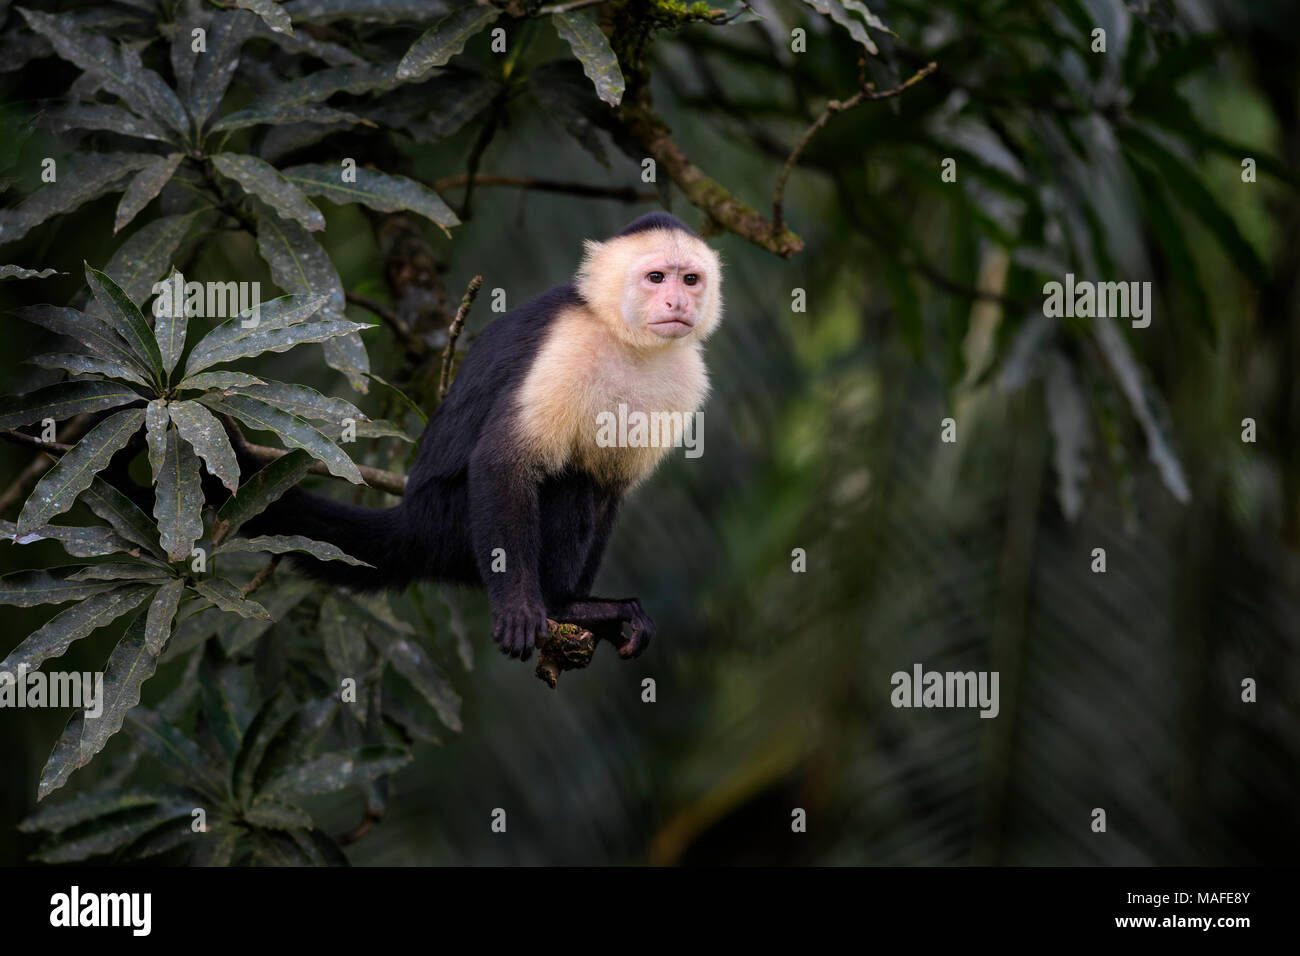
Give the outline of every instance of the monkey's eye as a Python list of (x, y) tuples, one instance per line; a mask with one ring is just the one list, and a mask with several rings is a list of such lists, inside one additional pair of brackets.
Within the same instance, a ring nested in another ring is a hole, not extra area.
[(656, 271), (648, 273), (647, 277), (651, 282), (656, 284), (661, 283), (664, 279), (664, 273)]
[(688, 274), (684, 276), (684, 283), (689, 286), (693, 286), (697, 284), (699, 280), (699, 276), (696, 274)]

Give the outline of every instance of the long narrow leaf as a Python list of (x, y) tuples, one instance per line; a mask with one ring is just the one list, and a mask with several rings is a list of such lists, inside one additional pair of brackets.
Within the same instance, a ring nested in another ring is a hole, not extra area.
[(97, 472), (106, 467), (113, 456), (127, 444), (144, 422), (144, 409), (130, 409), (112, 414), (88, 433), (43, 476), (24, 505), (17, 523), (19, 533), (25, 533), (49, 522), (53, 517), (70, 509), (78, 496), (89, 487)]
[(357, 484), (363, 484), (363, 479), (359, 470), (346, 453), (311, 425), (264, 402), (241, 395), (209, 395), (199, 400), (217, 412), (231, 415), (252, 428), (274, 432), (287, 446), (304, 450), (323, 463), (331, 473)]

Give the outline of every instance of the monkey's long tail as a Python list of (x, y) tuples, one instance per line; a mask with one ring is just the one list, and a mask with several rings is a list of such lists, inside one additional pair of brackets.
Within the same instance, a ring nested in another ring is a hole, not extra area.
[(363, 567), (336, 560), (324, 561), (298, 552), (287, 556), (294, 568), (321, 582), (358, 591), (372, 591), (389, 588), (403, 588), (420, 574), (420, 555), (410, 552), (403, 506), (386, 509), (359, 507), (294, 488), (244, 525), (239, 533), (246, 536), (267, 535), (298, 535), (336, 545), (346, 554), (374, 567)]

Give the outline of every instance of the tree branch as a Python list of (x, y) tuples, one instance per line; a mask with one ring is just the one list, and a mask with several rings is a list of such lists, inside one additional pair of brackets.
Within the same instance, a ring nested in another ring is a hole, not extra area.
[(640, 144), (685, 195), (689, 202), (702, 210), (719, 226), (748, 240), (761, 248), (787, 259), (804, 248), (802, 238), (783, 226), (766, 220), (754, 209), (737, 198), (693, 163), (673, 140), (668, 125), (653, 111), (647, 89), (643, 87), (640, 96), (625, 96), (620, 109), (620, 117), (629, 134)]
[[(582, 183), (502, 175), (473, 176), (473, 186), (501, 186), (514, 187), (542, 192), (562, 193), (590, 198), (606, 198), (628, 203), (657, 201), (658, 197), (654, 192), (638, 191), (631, 187), (605, 187)], [(438, 192), (469, 185), (471, 178), (468, 174), (440, 178), (430, 185)]]
[(937, 67), (936, 62), (930, 62), (897, 88), (884, 91), (876, 91), (873, 84), (865, 84), (855, 95), (844, 101), (830, 100), (824, 111), (804, 133), (796, 144), (786, 161), (778, 180), (773, 197), (773, 228), (784, 229), (783, 202), (787, 182), (800, 155), (815, 135), (828, 123), (832, 116), (851, 110), (863, 102), (888, 99), (899, 95), (935, 71)]
[(476, 275), (469, 283), (457, 312), (448, 330), (448, 340), (442, 358), (438, 395), (440, 403), (446, 395), (451, 383), (451, 367), (457, 341), (473, 302), (481, 288), (483, 280), (482, 275)]

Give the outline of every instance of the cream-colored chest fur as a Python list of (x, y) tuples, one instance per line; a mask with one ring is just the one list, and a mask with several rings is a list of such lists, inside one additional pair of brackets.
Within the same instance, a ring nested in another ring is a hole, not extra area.
[(654, 349), (636, 349), (612, 336), (605, 325), (585, 308), (574, 307), (557, 316), (519, 392), (516, 422), (521, 443), (541, 469), (553, 474), (573, 465), (584, 469), (610, 485), (631, 486), (646, 477), (670, 450), (659, 433), (659, 446), (604, 445), (610, 430), (601, 431), (602, 413), (615, 416), (639, 414), (669, 413), (677, 422), (700, 409), (708, 392), (707, 374), (698, 341), (679, 340)]

